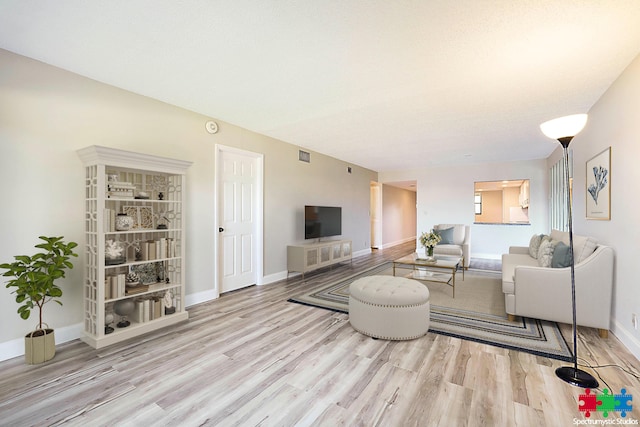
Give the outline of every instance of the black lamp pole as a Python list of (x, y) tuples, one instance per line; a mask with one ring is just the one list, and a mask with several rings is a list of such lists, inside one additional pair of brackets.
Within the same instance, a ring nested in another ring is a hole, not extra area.
[(569, 170), (568, 147), (573, 137), (559, 137), (558, 140), (563, 147), (563, 151), (565, 174), (565, 186), (567, 197), (567, 206), (569, 233), (570, 268), (571, 276), (572, 308), (573, 312), (573, 366), (566, 366), (555, 369), (556, 374), (559, 378), (572, 385), (587, 388), (597, 388), (599, 384), (597, 380), (590, 374), (582, 370), (578, 369), (577, 358), (577, 336), (576, 313), (575, 282), (575, 269), (573, 239), (572, 224), (572, 207), (569, 180)]

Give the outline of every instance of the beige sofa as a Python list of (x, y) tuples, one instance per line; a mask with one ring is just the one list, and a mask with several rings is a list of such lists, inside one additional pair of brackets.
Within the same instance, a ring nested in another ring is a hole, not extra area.
[[(510, 318), (521, 316), (571, 324), (573, 321), (570, 267), (556, 268), (541, 266), (539, 260), (531, 256), (530, 247), (510, 247), (509, 253), (502, 256), (502, 286), (505, 297), (505, 309)], [(601, 336), (606, 337), (610, 326), (610, 318), (612, 294), (614, 252), (611, 247), (600, 245), (592, 238), (574, 235), (576, 314), (576, 325), (598, 328)], [(568, 233), (553, 230), (550, 236), (551, 242), (563, 242), (567, 247), (569, 243)]]
[(445, 230), (453, 227), (452, 242), (450, 243), (440, 243), (434, 247), (434, 255), (444, 255), (465, 257), (464, 258), (463, 268), (468, 268), (470, 263), (470, 226), (462, 224), (439, 224), (434, 226), (434, 230)]

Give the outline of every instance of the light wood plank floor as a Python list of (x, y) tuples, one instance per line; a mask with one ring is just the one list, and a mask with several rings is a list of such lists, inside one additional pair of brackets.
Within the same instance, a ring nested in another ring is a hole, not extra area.
[[(191, 307), (189, 322), (98, 351), (79, 341), (59, 345), (54, 359), (46, 364), (27, 367), (21, 357), (0, 363), (0, 426), (58, 425), (130, 426), (334, 426), (338, 425), (355, 426), (568, 426), (585, 419), (578, 409), (578, 396), (585, 391), (558, 380), (553, 370), (566, 363), (431, 333), (417, 340), (396, 342), (370, 339), (350, 328), (347, 315), (287, 302), (289, 296), (413, 251), (413, 243), (379, 251), (328, 270), (264, 286), (249, 288), (226, 294), (217, 300)], [(601, 339), (595, 330), (579, 329), (579, 354), (593, 364), (616, 364), (638, 372), (638, 362), (611, 333), (608, 339)], [(640, 406), (639, 380), (617, 368), (599, 368), (599, 372), (615, 394), (624, 386)], [(640, 411), (636, 408), (626, 419), (640, 419)], [(571, 337), (571, 327), (563, 325), (564, 336)], [(590, 419), (602, 419), (601, 413), (594, 413)]]

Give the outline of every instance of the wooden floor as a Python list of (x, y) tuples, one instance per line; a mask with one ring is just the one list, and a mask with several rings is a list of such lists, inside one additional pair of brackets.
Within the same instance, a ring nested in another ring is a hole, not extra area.
[[(98, 351), (79, 341), (59, 345), (55, 359), (39, 366), (26, 366), (22, 357), (0, 363), (0, 426), (60, 425), (115, 426), (296, 426), (439, 426), (570, 426), (585, 418), (578, 408), (578, 396), (585, 391), (558, 380), (553, 371), (564, 362), (430, 333), (420, 339), (409, 341), (373, 340), (352, 330), (347, 315), (287, 302), (288, 296), (308, 290), (320, 283), (344, 277), (388, 259), (396, 258), (413, 250), (413, 243), (355, 258), (353, 263), (316, 273), (265, 286), (247, 288), (190, 308), (189, 322)], [(638, 372), (638, 362), (611, 333), (608, 339), (601, 339), (595, 330), (579, 329), (579, 354), (593, 364), (616, 364)], [(614, 394), (623, 388), (636, 397), (635, 407), (640, 406), (640, 381), (619, 368), (599, 368), (599, 372)], [(625, 419), (640, 419), (640, 410), (634, 409)], [(594, 413), (590, 419), (603, 419), (602, 413)], [(563, 325), (565, 336), (570, 337), (570, 327)]]

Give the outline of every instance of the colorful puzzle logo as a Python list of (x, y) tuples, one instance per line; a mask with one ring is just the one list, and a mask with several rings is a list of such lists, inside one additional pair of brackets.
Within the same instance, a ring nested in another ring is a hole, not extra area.
[(632, 410), (632, 395), (626, 393), (626, 389), (622, 387), (620, 394), (610, 395), (609, 390), (605, 388), (602, 394), (591, 394), (591, 389), (586, 389), (586, 394), (579, 394), (579, 410), (584, 413), (585, 417), (589, 418), (592, 412), (602, 412), (604, 418), (608, 417), (613, 412), (620, 412), (620, 417), (626, 417), (626, 414)]

